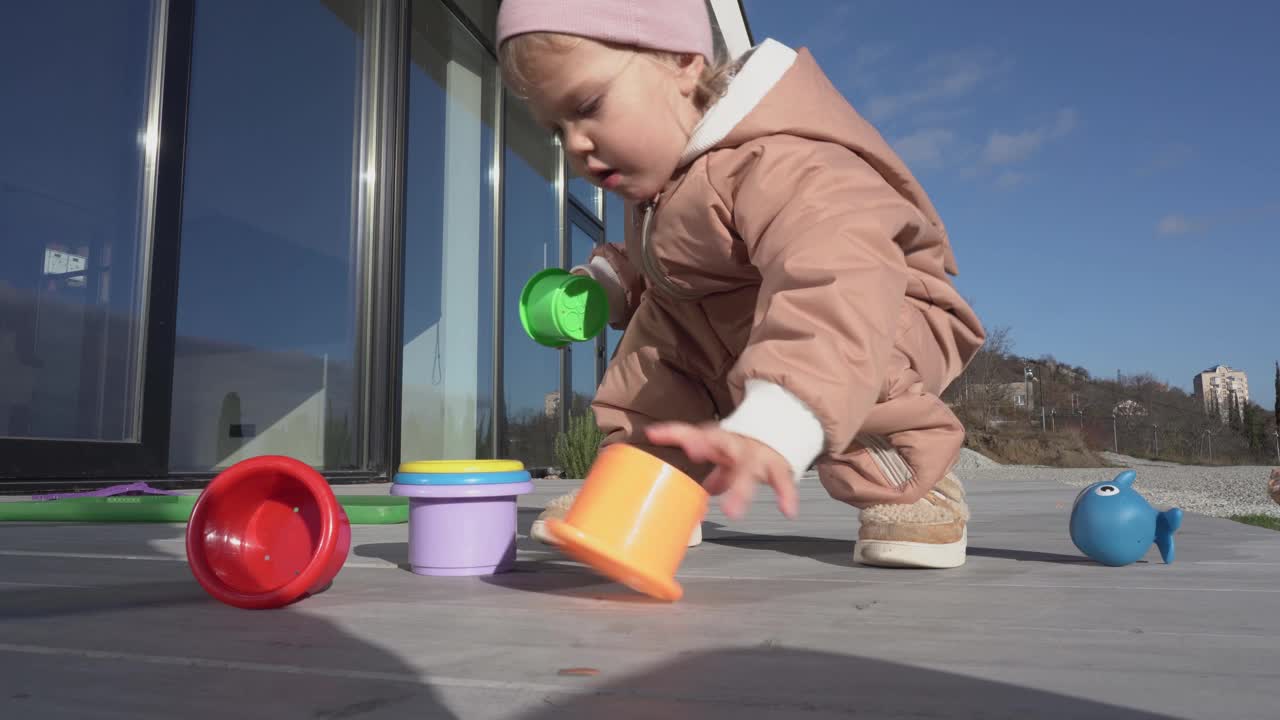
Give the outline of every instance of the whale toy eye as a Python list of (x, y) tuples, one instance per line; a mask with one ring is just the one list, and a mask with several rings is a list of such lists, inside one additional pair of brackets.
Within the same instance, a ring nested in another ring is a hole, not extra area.
[(1119, 488), (1113, 485), (1102, 485), (1095, 490), (1095, 493), (1100, 496), (1112, 496), (1119, 493)]

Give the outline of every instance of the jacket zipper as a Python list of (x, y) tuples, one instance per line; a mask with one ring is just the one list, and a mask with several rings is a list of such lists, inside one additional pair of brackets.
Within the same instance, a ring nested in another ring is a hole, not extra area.
[(653, 216), (656, 210), (656, 206), (661, 198), (659, 194), (656, 199), (646, 202), (643, 206), (643, 216), (641, 232), (641, 260), (642, 270), (648, 279), (666, 293), (678, 299), (689, 300), (698, 297), (696, 294), (678, 287), (671, 282), (662, 271), (651, 251), (651, 232)]

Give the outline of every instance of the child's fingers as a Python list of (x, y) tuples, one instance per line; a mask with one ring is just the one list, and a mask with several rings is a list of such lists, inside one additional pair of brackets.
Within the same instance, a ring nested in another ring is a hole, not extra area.
[(650, 426), (646, 431), (646, 435), (650, 441), (656, 444), (680, 447), (693, 462), (704, 462), (706, 458), (706, 444), (700, 440), (693, 426), (675, 423)]
[(777, 503), (780, 511), (790, 519), (795, 519), (798, 515), (798, 493), (794, 481), (789, 474), (776, 473), (771, 473), (771, 482), (777, 496)]
[(686, 437), (690, 429), (695, 427), (686, 423), (668, 422), (663, 423), (658, 423), (648, 426), (645, 430), (647, 437), (652, 441), (657, 442), (670, 443), (675, 442), (680, 438)]
[(691, 426), (681, 423), (661, 423), (649, 426), (645, 430), (647, 438), (652, 442), (660, 444), (679, 444), (682, 439), (687, 436), (687, 429)]
[(708, 476), (703, 483), (703, 488), (708, 494), (713, 496), (722, 494), (728, 487), (728, 478), (721, 470), (718, 465)]
[(719, 465), (730, 464), (730, 458), (724, 446), (724, 439), (714, 431), (683, 423), (664, 423), (647, 428), (646, 435), (650, 441), (657, 444), (680, 447), (695, 464), (709, 461)]
[(748, 474), (739, 470), (735, 470), (728, 473), (731, 477), (728, 486), (721, 497), (721, 509), (729, 517), (733, 519), (740, 519), (745, 516), (750, 505), (755, 489), (756, 481)]

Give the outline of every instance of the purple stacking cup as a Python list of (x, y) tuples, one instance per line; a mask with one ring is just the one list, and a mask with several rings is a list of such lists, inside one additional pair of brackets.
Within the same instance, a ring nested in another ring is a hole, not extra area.
[(409, 557), (412, 570), (415, 574), (434, 576), (467, 576), (495, 574), (512, 570), (516, 556), (517, 518), (517, 497), (534, 490), (529, 474), (519, 462), (475, 460), (405, 463), (396, 476), (390, 494), (409, 498)]

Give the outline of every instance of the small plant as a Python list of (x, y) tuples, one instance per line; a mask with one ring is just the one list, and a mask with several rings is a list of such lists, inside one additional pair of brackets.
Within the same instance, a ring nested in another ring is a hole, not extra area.
[(565, 477), (575, 479), (585, 478), (594, 461), (604, 435), (599, 429), (592, 413), (588, 412), (571, 416), (569, 422), (569, 431), (558, 433), (555, 442), (555, 450), (556, 458)]

